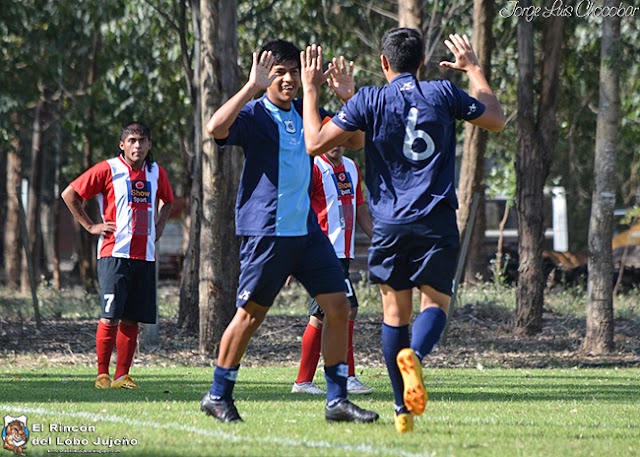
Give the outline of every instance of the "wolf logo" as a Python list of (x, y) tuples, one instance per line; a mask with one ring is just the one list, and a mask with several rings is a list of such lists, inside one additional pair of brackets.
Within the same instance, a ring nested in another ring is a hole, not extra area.
[(29, 437), (29, 432), (27, 426), (27, 417), (24, 415), (17, 417), (13, 417), (9, 415), (4, 417), (4, 427), (2, 430), (3, 448), (7, 450), (13, 452), (17, 455), (26, 456), (25, 445)]

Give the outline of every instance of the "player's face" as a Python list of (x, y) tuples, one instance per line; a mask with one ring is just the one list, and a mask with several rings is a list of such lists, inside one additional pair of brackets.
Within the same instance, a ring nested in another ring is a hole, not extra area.
[(300, 86), (300, 63), (295, 61), (290, 61), (284, 63), (275, 65), (271, 70), (270, 75), (276, 76), (273, 82), (266, 90), (267, 96), (271, 102), (280, 108), (290, 110), (291, 103), (295, 97)]
[(151, 148), (151, 141), (144, 135), (134, 133), (126, 136), (124, 140), (120, 142), (120, 148), (124, 153), (125, 160), (135, 169), (141, 168)]
[(340, 164), (343, 154), (343, 148), (339, 146), (338, 146), (327, 152), (326, 155), (331, 159), (334, 164)]

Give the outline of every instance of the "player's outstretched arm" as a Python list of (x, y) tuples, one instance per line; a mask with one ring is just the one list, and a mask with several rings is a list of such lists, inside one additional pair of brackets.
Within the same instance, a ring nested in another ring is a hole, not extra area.
[(224, 139), (228, 137), (229, 130), (244, 105), (251, 100), (259, 93), (268, 88), (275, 78), (275, 75), (269, 75), (274, 63), (274, 59), (272, 55), (271, 51), (264, 51), (259, 57), (257, 52), (253, 52), (253, 59), (252, 66), (249, 78), (247, 82), (237, 93), (221, 106), (213, 115), (206, 126), (207, 132), (217, 139)]
[(467, 35), (461, 36), (457, 34), (449, 35), (449, 40), (445, 40), (445, 44), (451, 51), (456, 59), (454, 62), (444, 61), (440, 62), (440, 66), (449, 68), (466, 73), (470, 81), (470, 91), (472, 95), (485, 105), (485, 111), (481, 116), (469, 122), (482, 128), (492, 131), (499, 131), (504, 127), (506, 120), (502, 107), (490, 86), (483, 72)]
[[(322, 48), (314, 44), (301, 51), (301, 80), (304, 94), (303, 113), (304, 136), (307, 153), (313, 156), (319, 155), (339, 145), (345, 144), (355, 133), (343, 130), (337, 126), (333, 122), (329, 122), (323, 126), (320, 118), (318, 100), (320, 86), (326, 81), (329, 74), (337, 70), (332, 66), (324, 73), (322, 69)], [(346, 83), (337, 91), (332, 86), (333, 91), (339, 96), (348, 92)], [(360, 147), (354, 144), (349, 147)]]

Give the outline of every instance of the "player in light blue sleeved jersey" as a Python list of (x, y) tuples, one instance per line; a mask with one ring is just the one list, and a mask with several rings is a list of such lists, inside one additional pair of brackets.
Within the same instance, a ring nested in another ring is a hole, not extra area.
[[(325, 323), (323, 327), (323, 355), (327, 388), (326, 420), (330, 422), (372, 422), (378, 419), (377, 413), (357, 407), (347, 399), (347, 357), (349, 304), (341, 265), (329, 240), (320, 229), (310, 203), (312, 162), (305, 149), (301, 101), (295, 98), (300, 85), (300, 69), (299, 50), (290, 42), (276, 40), (266, 44), (261, 52), (253, 54), (253, 63), (248, 82), (215, 112), (207, 125), (207, 130), (220, 146), (237, 145), (242, 147), (245, 158), (236, 205), (236, 233), (242, 237), (240, 257), (240, 273), (235, 316), (222, 335), (212, 387), (200, 403), (201, 410), (223, 422), (240, 422), (241, 418), (234, 403), (232, 395), (241, 360), (252, 336), (264, 319), (274, 299), (289, 275), (296, 277), (325, 312)], [(353, 95), (355, 86), (351, 74), (344, 73), (334, 78), (333, 90), (344, 102)], [(362, 146), (364, 137), (360, 134), (346, 141), (345, 145), (357, 148)], [(329, 114), (319, 108), (316, 114), (324, 118)], [(265, 95), (257, 100), (251, 100), (263, 90)]]
[[(372, 245), (369, 251), (369, 279), (380, 286), (383, 304), (382, 347), (394, 393), (395, 427), (401, 433), (413, 430), (413, 416), (423, 414), (427, 400), (421, 366), (423, 357), (429, 354), (439, 339), (446, 322), (459, 245), (455, 211), (458, 205), (454, 187), (455, 157), (455, 123), (460, 119), (492, 131), (500, 130), (506, 123), (502, 108), (487, 82), (467, 37), (452, 34), (445, 42), (456, 58), (455, 62), (440, 62), (442, 66), (465, 72), (469, 79), (473, 97), (448, 81), (420, 81), (415, 77), (424, 57), (422, 35), (415, 29), (399, 28), (387, 31), (382, 40), (380, 63), (389, 85), (382, 87), (362, 87), (334, 118), (323, 126), (317, 112), (318, 89), (323, 79), (321, 49), (312, 44), (301, 55), (304, 98), (304, 131), (307, 150), (311, 155), (318, 155), (344, 141), (360, 130), (365, 131), (366, 181), (370, 207), (374, 222)], [(412, 310), (412, 290), (415, 286), (420, 290), (420, 310), (409, 333)], [(347, 66), (343, 59), (334, 59), (332, 65), (337, 73)]]

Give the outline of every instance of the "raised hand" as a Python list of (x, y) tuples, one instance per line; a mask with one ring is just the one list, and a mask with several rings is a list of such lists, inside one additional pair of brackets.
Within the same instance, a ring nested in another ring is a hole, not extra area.
[(456, 59), (455, 62), (443, 61), (438, 64), (442, 67), (445, 67), (464, 72), (465, 73), (474, 67), (479, 67), (478, 60), (474, 52), (469, 39), (466, 35), (461, 36), (457, 34), (449, 35), (449, 40), (445, 40), (445, 44), (451, 51)]
[(301, 63), (301, 81), (304, 88), (319, 87), (326, 81), (329, 70), (326, 72), (322, 72), (322, 48), (313, 43), (300, 53)]
[(269, 87), (277, 75), (268, 76), (274, 64), (274, 59), (271, 51), (264, 51), (259, 57), (257, 52), (253, 52), (253, 62), (249, 78), (249, 82), (255, 89), (260, 91), (265, 90)]
[(345, 102), (353, 96), (355, 92), (355, 82), (353, 77), (354, 63), (352, 60), (347, 64), (343, 55), (338, 60), (335, 56), (329, 66), (327, 82), (329, 86), (338, 97), (344, 102)]

